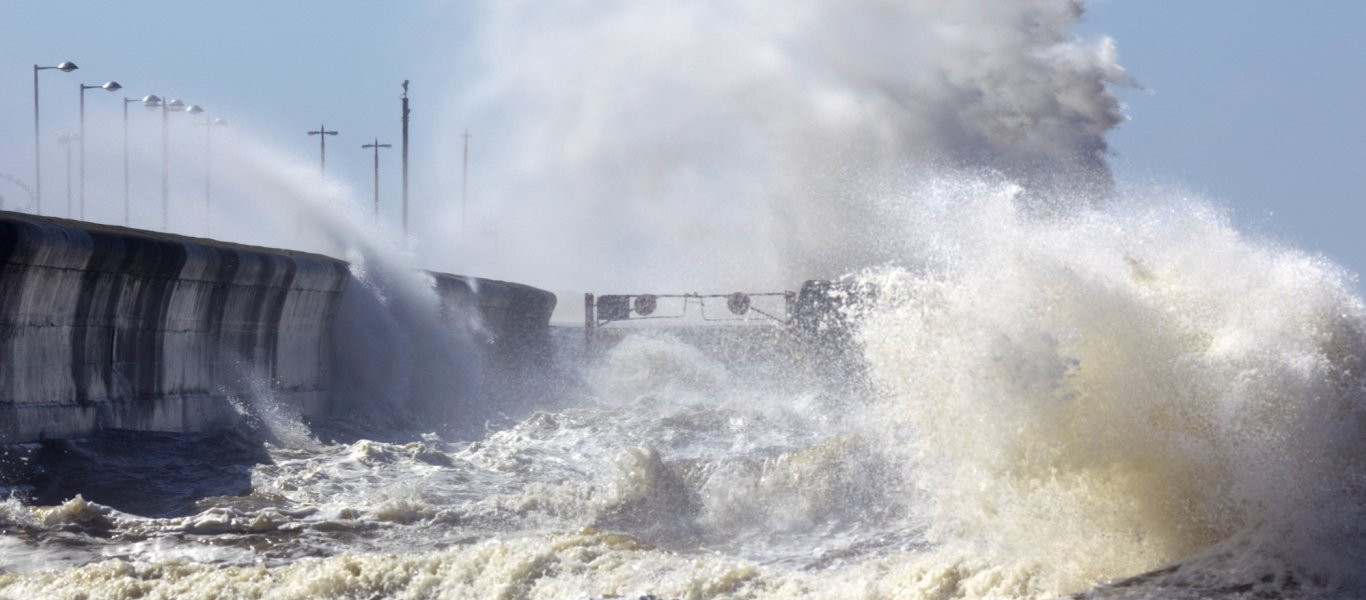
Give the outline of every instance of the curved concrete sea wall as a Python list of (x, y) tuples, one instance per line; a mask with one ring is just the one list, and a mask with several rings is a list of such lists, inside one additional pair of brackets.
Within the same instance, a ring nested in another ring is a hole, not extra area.
[(277, 401), (296, 405), (307, 416), (327, 411), (331, 323), (337, 300), (349, 277), (346, 263), (319, 255), (246, 246), (9, 213), (0, 213), (0, 444), (83, 436), (102, 429), (189, 431), (205, 429), (232, 413), (230, 397), (269, 391)]
[(480, 341), (493, 349), (492, 358), (495, 362), (535, 364), (548, 357), (551, 346), (549, 339), (549, 321), (557, 300), (552, 292), (517, 283), (432, 272), (443, 315), (451, 319), (478, 315), (477, 333), (482, 334)]

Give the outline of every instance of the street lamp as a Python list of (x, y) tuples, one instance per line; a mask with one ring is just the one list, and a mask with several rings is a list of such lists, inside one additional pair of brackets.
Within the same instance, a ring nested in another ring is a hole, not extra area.
[(376, 223), (378, 223), (379, 207), (379, 148), (390, 148), (391, 144), (383, 144), (379, 143), (377, 137), (372, 144), (363, 145), (362, 148), (373, 148), (374, 158), (374, 218)]
[(65, 61), (56, 66), (42, 67), (37, 64), (33, 65), (34, 73), (34, 129), (35, 151), (34, 155), (35, 161), (35, 213), (41, 215), (41, 163), (39, 125), (39, 95), (38, 74), (40, 70), (55, 69), (65, 72), (77, 70), (79, 66), (69, 61)]
[(123, 97), (123, 138), (124, 196), (124, 226), (128, 227), (130, 223), (130, 198), (129, 187), (130, 189), (129, 166), (128, 105), (135, 102), (142, 102), (144, 99)]
[(65, 167), (66, 197), (67, 203), (66, 217), (72, 218), (71, 167), (71, 144), (80, 140), (79, 136), (73, 136), (69, 134), (62, 134), (56, 139), (65, 149), (65, 156), (66, 160)]
[(320, 154), (321, 158), (320, 169), (320, 175), (325, 175), (325, 140), (327, 135), (338, 135), (338, 131), (330, 131), (326, 129), (325, 125), (320, 125), (320, 129), (316, 131), (310, 131), (306, 133), (309, 135), (318, 135), (320, 138)]
[(150, 95), (143, 98), (143, 105), (149, 109), (161, 108), (162, 114), (162, 231), (168, 230), (169, 222), (169, 160), (168, 115), (171, 111), (197, 114), (204, 110), (197, 105), (186, 106), (181, 100), (173, 99), (166, 101), (155, 95)]
[(80, 219), (85, 220), (85, 139), (84, 92), (88, 89), (97, 88), (112, 92), (121, 89), (121, 85), (114, 81), (109, 81), (102, 84), (90, 85), (80, 83), (80, 131), (79, 135), (80, 157)]
[(206, 116), (205, 120), (202, 124), (205, 128), (206, 133), (205, 176), (205, 234), (207, 238), (211, 233), (211, 209), (210, 205), (212, 164), (211, 159), (211, 133), (214, 126), (221, 126), (229, 124), (226, 120), (221, 118), (210, 118)]

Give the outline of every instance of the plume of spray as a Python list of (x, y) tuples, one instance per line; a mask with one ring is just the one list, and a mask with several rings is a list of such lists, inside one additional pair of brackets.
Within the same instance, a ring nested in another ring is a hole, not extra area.
[(881, 291), (866, 309), (857, 334), (871, 373), (888, 396), (878, 415), (911, 428), (904, 454), (929, 502), (931, 537), (950, 554), (956, 550), (989, 564), (969, 579), (1028, 583), (993, 594), (1056, 595), (1183, 561), (1182, 586), (1264, 585), (1272, 591), (1292, 580), (1360, 589), (1359, 565), (1366, 554), (1366, 445), (1366, 311), (1345, 271), (1321, 258), (1239, 233), (1209, 204), (1162, 191), (1126, 196), (1107, 206), (1040, 218), (1021, 207), (1019, 187), (1007, 181), (960, 176), (933, 181), (884, 203), (906, 233), (900, 253), (918, 258), (902, 266), (872, 268), (859, 277)]
[(458, 423), (483, 422), (474, 399), (480, 398), (482, 358), (471, 333), (480, 326), (477, 319), (450, 319), (443, 315), (432, 275), (415, 267), (413, 252), (401, 233), (375, 226), (360, 193), (334, 181), (320, 179), (310, 165), (241, 136), (233, 136), (230, 169), (239, 175), (230, 184), (246, 202), (222, 211), (222, 237), (316, 252), (348, 261), (352, 276), (338, 304), (333, 333), (333, 400), (336, 413), (347, 421), (366, 425), (363, 435), (399, 434), (416, 428), (443, 431)]
[[(1197, 555), (1235, 556), (1216, 579), (1283, 581), (1282, 568), (1348, 580), (1363, 555), (1363, 384), (1366, 316), (1345, 272), (1318, 258), (1237, 233), (1208, 203), (1161, 191), (1113, 202), (1104, 135), (1124, 117), (1106, 86), (1129, 83), (1109, 39), (1080, 40), (1071, 32), (1082, 7), (1071, 0), (810, 2), (651, 2), (490, 3), (476, 48), (489, 67), (448, 112), (498, 132), (484, 160), (483, 216), (508, 224), (497, 267), (509, 276), (560, 287), (755, 287), (855, 272), (884, 291), (859, 328), (858, 343), (886, 399), (877, 416), (915, 431), (903, 453), (928, 502), (935, 542), (967, 550), (983, 564), (955, 589), (986, 595), (1055, 595)], [(948, 561), (940, 576), (966, 563)]]
[[(890, 258), (863, 234), (882, 221), (864, 193), (870, 183), (920, 178), (943, 166), (983, 168), (1007, 174), (1040, 198), (1056, 198), (1059, 191), (1091, 200), (1110, 188), (1103, 134), (1123, 118), (1106, 84), (1126, 81), (1110, 40), (1080, 41), (1069, 31), (1082, 9), (1072, 0), (1035, 0), (1012, 3), (862, 0), (809, 2), (647, 2), (489, 3), (474, 50), (487, 66), (447, 114), (480, 124), (496, 141), (481, 145), (480, 180), (498, 182), (496, 189), (478, 188), (479, 208), (471, 213), (503, 224), (496, 257), (470, 247), (464, 255), (491, 260), (510, 277), (560, 287), (670, 285), (692, 287), (784, 285), (810, 277), (830, 277)], [(460, 122), (441, 126), (455, 132)]]

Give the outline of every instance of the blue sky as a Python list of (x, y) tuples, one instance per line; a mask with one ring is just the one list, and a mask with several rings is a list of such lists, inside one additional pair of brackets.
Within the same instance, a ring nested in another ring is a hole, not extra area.
[(1362, 113), (1366, 94), (1366, 3), (1343, 0), (1317, 2), (1208, 0), (1198, 2), (1101, 0), (1092, 3), (1082, 32), (1108, 34), (1116, 40), (1121, 62), (1145, 89), (1119, 91), (1131, 119), (1109, 135), (1113, 165), (1121, 180), (1174, 184), (1226, 205), (1244, 229), (1278, 238), (1306, 250), (1325, 254), (1358, 273), (1366, 269), (1366, 239), (1360, 226), (1366, 218), (1366, 191), (1360, 176), (1366, 169), (1366, 123)]
[[(451, 197), (429, 192), (457, 169), (459, 134), (466, 125), (472, 129), (475, 167), (486, 132), (454, 115), (433, 113), (466, 82), (473, 64), (463, 43), (479, 28), (471, 4), (430, 1), (392, 2), (180, 2), (137, 0), (116, 3), (6, 0), (0, 5), (0, 96), (0, 173), (32, 179), (32, 64), (73, 60), (82, 67), (75, 73), (42, 72), (45, 191), (51, 203), (60, 190), (60, 156), (55, 135), (74, 128), (79, 84), (118, 80), (126, 89), (116, 94), (87, 91), (87, 119), (108, 125), (121, 120), (119, 97), (161, 94), (204, 105), (207, 111), (303, 160), (316, 161), (317, 141), (304, 133), (322, 123), (343, 133), (329, 140), (329, 171), (368, 192), (371, 155), (359, 147), (377, 136), (396, 147), (382, 158), (385, 200), (397, 199), (399, 81), (413, 80), (414, 212)], [(1116, 39), (1121, 62), (1143, 87), (1119, 91), (1130, 119), (1109, 135), (1113, 165), (1121, 182), (1174, 186), (1222, 203), (1243, 227), (1331, 257), (1358, 273), (1366, 269), (1366, 241), (1358, 231), (1366, 213), (1366, 193), (1358, 179), (1366, 162), (1366, 125), (1360, 117), (1366, 90), (1366, 3), (1208, 0), (1198, 2), (1094, 0), (1079, 31), (1083, 36), (1108, 35)], [(138, 153), (153, 154), (154, 118), (139, 113)], [(0, 193), (11, 206), (20, 192), (0, 181)], [(394, 203), (385, 203), (385, 219), (394, 218)]]
[[(342, 134), (328, 139), (328, 171), (366, 192), (370, 191), (372, 155), (360, 146), (378, 137), (395, 147), (382, 156), (385, 199), (397, 198), (400, 81), (412, 79), (413, 147), (432, 147), (439, 132), (432, 130), (437, 100), (455, 81), (461, 59), (449, 55), (462, 33), (465, 13), (429, 2), (177, 2), (141, 0), (114, 3), (57, 1), (5, 0), (0, 6), (0, 88), (10, 91), (0, 98), (0, 139), (9, 140), (0, 151), (0, 172), (33, 180), (32, 65), (71, 60), (81, 67), (72, 74), (49, 70), (40, 73), (45, 213), (62, 215), (62, 160), (56, 135), (78, 128), (79, 85), (115, 80), (125, 87), (113, 95), (99, 90), (86, 91), (86, 126), (122, 127), (122, 98), (154, 94), (202, 105), (208, 115), (226, 119), (234, 133), (246, 134), (316, 165), (319, 139), (305, 134), (322, 124)], [(159, 156), (159, 118), (133, 105), (129, 119), (133, 153), (155, 163)], [(172, 172), (198, 168), (199, 148), (181, 114), (172, 116)], [(134, 170), (134, 194), (157, 194), (157, 174)], [(5, 186), (0, 195), (17, 198), (21, 192)], [(86, 135), (91, 145), (100, 141), (95, 131)], [(415, 184), (422, 185), (421, 169), (414, 169)]]

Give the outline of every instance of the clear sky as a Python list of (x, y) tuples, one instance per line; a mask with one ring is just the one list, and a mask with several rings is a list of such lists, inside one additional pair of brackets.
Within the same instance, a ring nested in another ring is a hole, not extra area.
[(1366, 168), (1366, 3), (1349, 0), (1296, 2), (1284, 1), (1199, 0), (1194, 2), (1115, 0), (1091, 1), (1082, 32), (1108, 34), (1116, 40), (1121, 62), (1145, 89), (1119, 91), (1131, 119), (1109, 135), (1113, 165), (1121, 180), (1152, 180), (1181, 186), (1228, 206), (1239, 224), (1310, 251), (1325, 254), (1359, 274), (1366, 269), (1366, 189), (1361, 180)]
[[(0, 173), (33, 180), (33, 63), (49, 66), (68, 59), (81, 67), (70, 74), (48, 69), (40, 73), (45, 213), (64, 217), (63, 160), (56, 136), (77, 130), (79, 85), (118, 81), (124, 88), (113, 94), (98, 90), (85, 91), (87, 128), (108, 127), (87, 133), (87, 143), (121, 145), (122, 98), (153, 94), (203, 106), (207, 115), (228, 120), (220, 135), (243, 134), (317, 165), (319, 139), (305, 134), (323, 124), (341, 134), (328, 139), (328, 172), (369, 194), (373, 154), (360, 146), (377, 138), (394, 146), (382, 154), (383, 197), (390, 202), (399, 196), (400, 83), (411, 79), (414, 161), (414, 187), (423, 188), (432, 177), (429, 149), (440, 145), (437, 135), (459, 142), (459, 122), (448, 131), (434, 130), (437, 101), (458, 83), (462, 57), (452, 55), (469, 15), (459, 7), (437, 2), (286, 1), (176, 2), (153, 0), (98, 2), (2, 0), (0, 10), (0, 118)], [(156, 207), (138, 211), (140, 197), (158, 205), (159, 117), (132, 104), (129, 119), (133, 161), (147, 163), (133, 168), (134, 226), (156, 228)], [(187, 115), (171, 115), (173, 176), (201, 168), (201, 143)], [(100, 212), (94, 204), (99, 191), (90, 189), (92, 220), (121, 221), (121, 210)], [(0, 193), (12, 208), (23, 193), (0, 180)], [(121, 164), (114, 174), (90, 179), (122, 188)], [(172, 194), (203, 193), (183, 182), (172, 182)], [(177, 223), (173, 215), (172, 228), (197, 234), (188, 223)], [(385, 218), (397, 218), (396, 205), (384, 206)], [(91, 156), (92, 169), (105, 160)]]
[[(110, 125), (121, 121), (120, 97), (155, 94), (181, 98), (302, 160), (316, 161), (317, 139), (304, 133), (322, 123), (343, 133), (329, 140), (329, 171), (368, 191), (372, 155), (359, 147), (376, 137), (396, 147), (383, 157), (385, 199), (398, 198), (399, 82), (412, 79), (415, 215), (434, 203), (451, 201), (450, 193), (434, 191), (458, 169), (460, 132), (470, 127), (475, 169), (480, 143), (494, 143), (497, 134), (435, 110), (467, 80), (472, 66), (464, 41), (478, 28), (479, 16), (469, 3), (428, 1), (380, 2), (300, 0), (211, 2), (2, 0), (0, 8), (0, 173), (32, 180), (32, 65), (71, 60), (81, 65), (77, 73), (41, 73), (45, 195), (52, 204), (61, 192), (61, 155), (55, 136), (75, 128), (79, 83), (95, 84), (114, 79), (126, 86), (120, 93), (87, 92), (87, 119)], [(1122, 184), (1155, 182), (1185, 189), (1228, 206), (1238, 224), (1326, 255), (1357, 272), (1366, 271), (1366, 243), (1359, 226), (1366, 214), (1366, 193), (1358, 180), (1366, 165), (1366, 125), (1360, 117), (1366, 92), (1366, 2), (1093, 0), (1078, 33), (1087, 36), (1108, 35), (1116, 39), (1121, 61), (1142, 88), (1119, 91), (1130, 119), (1109, 135), (1113, 166)], [(156, 157), (154, 118), (133, 114), (135, 155)], [(0, 180), (0, 196), (12, 207), (23, 193)], [(93, 210), (96, 219), (114, 221), (114, 213)], [(144, 192), (154, 175), (138, 174)], [(384, 206), (385, 219), (395, 218), (391, 201)]]

